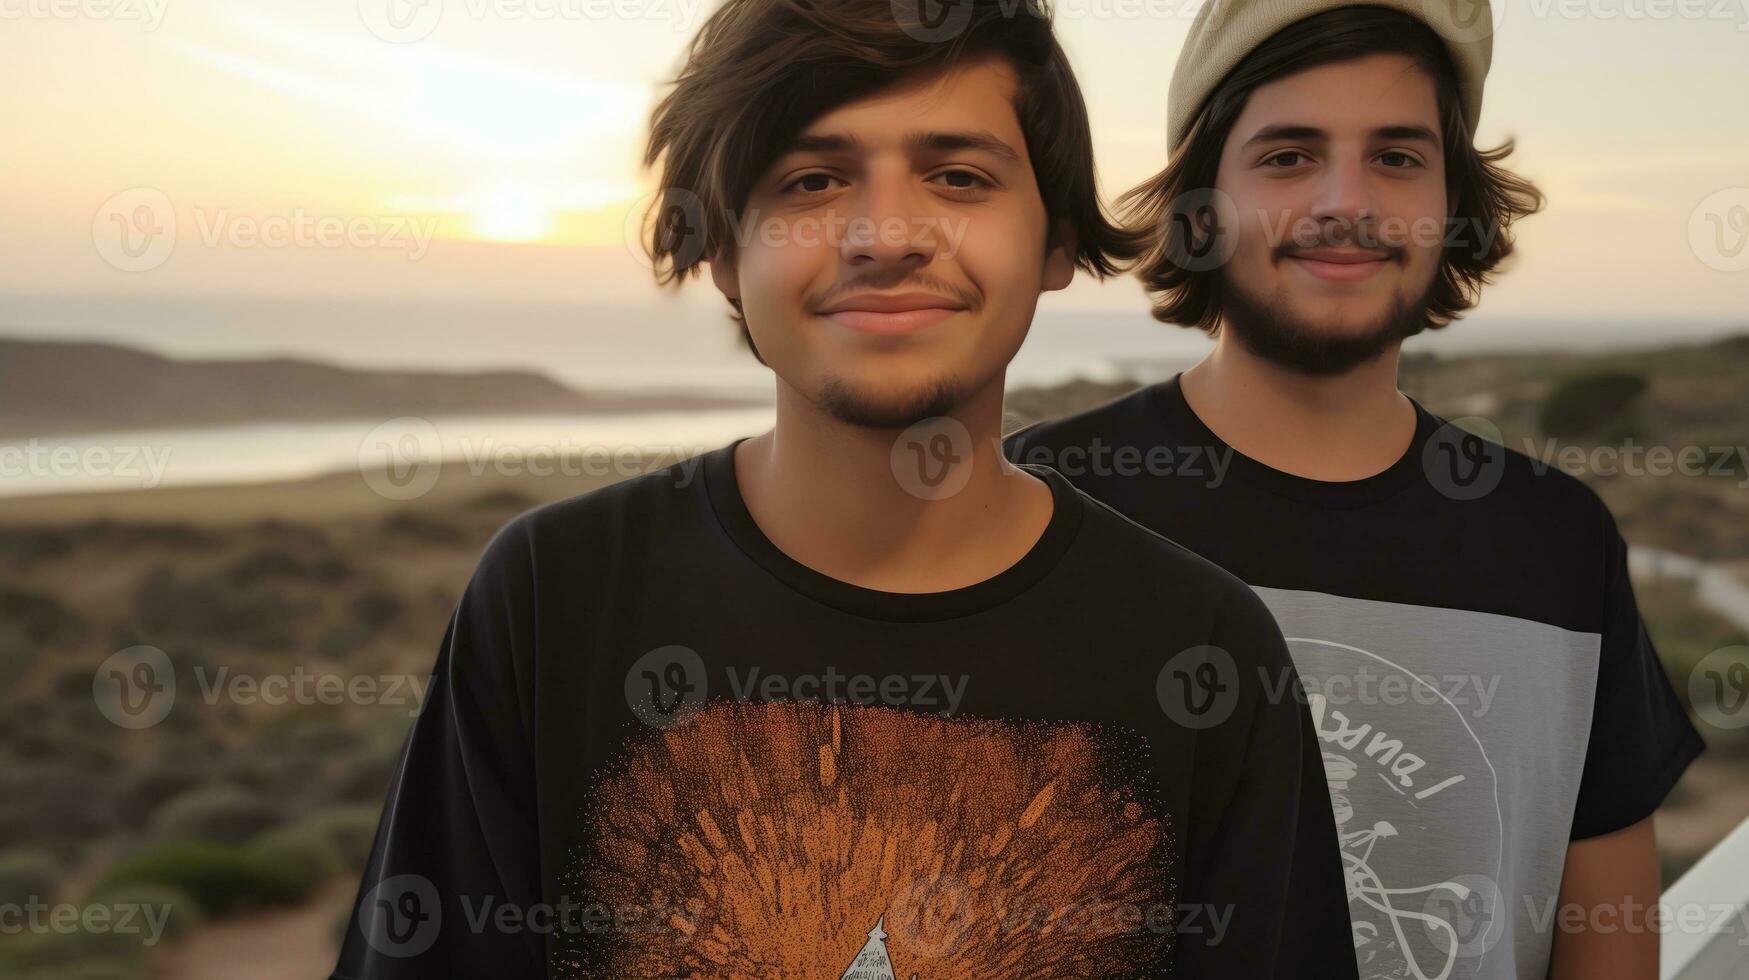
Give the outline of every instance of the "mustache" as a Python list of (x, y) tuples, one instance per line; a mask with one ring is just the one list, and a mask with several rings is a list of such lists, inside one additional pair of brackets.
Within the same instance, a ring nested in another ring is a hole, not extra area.
[(972, 287), (950, 282), (941, 278), (908, 270), (898, 270), (894, 272), (882, 272), (857, 275), (833, 287), (807, 304), (808, 309), (817, 310), (843, 297), (867, 291), (890, 291), (913, 290), (932, 293), (952, 299), (973, 313), (982, 307), (982, 294)]
[(1278, 259), (1321, 248), (1359, 248), (1377, 251), (1394, 260), (1400, 260), (1406, 253), (1405, 243), (1388, 239), (1381, 235), (1379, 227), (1371, 222), (1334, 220), (1320, 223), (1314, 235), (1295, 235), (1273, 247), (1273, 255)]

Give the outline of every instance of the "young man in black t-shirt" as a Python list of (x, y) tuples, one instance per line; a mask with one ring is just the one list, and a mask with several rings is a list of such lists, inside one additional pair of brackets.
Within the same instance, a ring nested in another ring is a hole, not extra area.
[(1261, 601), (1237, 579), (1095, 502), (1048, 468), (1008, 465), (999, 446), (1003, 377), (1043, 290), (1066, 287), (1076, 267), (1106, 275), (1134, 246), (1108, 223), (1096, 200), (1085, 108), (1048, 21), (993, 1), (957, 4), (948, 23), (895, 22), (902, 5), (866, 0), (817, 5), (731, 0), (706, 23), (675, 90), (656, 111), (649, 160), (664, 160), (665, 201), (651, 235), (658, 268), (677, 280), (706, 264), (777, 383), (777, 427), (665, 470), (521, 514), (490, 541), (446, 631), (431, 689), (399, 765), (335, 977), (588, 977), (609, 980), (895, 980), (899, 978), (1354, 978), (1347, 909), (1321, 764), (1285, 643)]
[(1215, 331), (1215, 351), (1184, 374), (1073, 418), (1035, 425), (1008, 439), (1011, 459), (1051, 464), (1102, 501), (1240, 575), (1266, 601), (1284, 631), (1307, 688), (1335, 809), (1351, 902), (1354, 951), (1362, 977), (1605, 980), (1657, 977), (1659, 872), (1650, 815), (1703, 744), (1673, 693), (1635, 607), (1622, 537), (1598, 495), (1578, 481), (1432, 415), (1397, 389), (1398, 348), (1405, 337), (1454, 318), (1511, 249), (1510, 223), (1540, 206), (1540, 195), (1472, 145), (1493, 25), (1487, 4), (1407, 1), (1361, 6), (1214, 1), (1203, 7), (1173, 78), (1170, 167), (1128, 197), (1136, 217), (1161, 232), (1141, 267), (1160, 319)]

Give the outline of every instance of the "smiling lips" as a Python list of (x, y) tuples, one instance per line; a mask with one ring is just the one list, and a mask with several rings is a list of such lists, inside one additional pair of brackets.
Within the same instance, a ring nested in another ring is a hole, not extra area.
[[(934, 294), (913, 292), (897, 294), (858, 294), (839, 300), (820, 309), (819, 314), (847, 328), (868, 333), (892, 335), (911, 333), (933, 325), (966, 308), (960, 303)], [(1290, 255), (1289, 259), (1313, 275), (1329, 281), (1356, 282), (1371, 277), (1390, 261), (1389, 254), (1365, 249), (1336, 248), (1307, 250)]]
[(1327, 280), (1341, 282), (1357, 282), (1370, 277), (1386, 266), (1390, 259), (1389, 254), (1380, 251), (1354, 248), (1326, 248), (1306, 250), (1289, 255), (1288, 259), (1315, 276)]
[(965, 309), (962, 303), (932, 294), (913, 292), (897, 294), (860, 294), (847, 297), (821, 308), (818, 313), (845, 327), (864, 332), (882, 334), (902, 334), (921, 330)]

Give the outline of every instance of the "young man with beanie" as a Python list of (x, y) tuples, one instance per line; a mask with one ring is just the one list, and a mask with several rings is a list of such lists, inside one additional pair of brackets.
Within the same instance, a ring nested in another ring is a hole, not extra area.
[(1131, 221), (1153, 239), (1138, 268), (1160, 320), (1211, 332), (1215, 350), (1183, 374), (1075, 417), (1031, 426), (1007, 440), (1012, 460), (1053, 465), (1097, 498), (1242, 577), (1266, 602), (1286, 634), (1313, 712), (1341, 839), (1357, 964), (1362, 978), (1649, 980), (1657, 976), (1659, 871), (1651, 814), (1704, 744), (1677, 701), (1635, 606), (1623, 540), (1602, 500), (1581, 482), (1434, 416), (1396, 387), (1402, 340), (1458, 318), (1512, 249), (1511, 224), (1541, 207), (1541, 193), (1500, 166), (1512, 146), (1485, 152), (1473, 145), (1495, 26), (1486, 0), (1209, 0), (1196, 18), (1170, 84), (1168, 167), (1122, 199)]
[[(968, 0), (930, 22), (884, 0), (728, 0), (701, 29), (675, 88), (655, 110), (647, 161), (662, 164), (662, 198), (648, 244), (664, 279), (708, 271), (776, 383), (776, 428), (657, 472), (519, 514), (490, 541), (445, 634), (432, 685), (398, 768), (335, 977), (587, 977), (608, 980), (868, 980), (1356, 977), (1333, 815), (1311, 724), (1284, 640), (1260, 599), (1236, 578), (1094, 501), (1047, 468), (1009, 465), (999, 448), (1004, 371), (1028, 329), (1041, 291), (1065, 288), (1077, 267), (1103, 276), (1138, 250), (1100, 209), (1082, 95), (1047, 18), (999, 0)], [(1209, 670), (1226, 673), (1205, 700)]]

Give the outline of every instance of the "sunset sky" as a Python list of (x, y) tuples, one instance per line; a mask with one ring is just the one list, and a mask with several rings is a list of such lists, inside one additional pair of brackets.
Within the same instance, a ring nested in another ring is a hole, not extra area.
[[(626, 233), (650, 183), (638, 164), (649, 110), (709, 7), (692, 0), (618, 0), (629, 18), (581, 0), (281, 0), (0, 0), (0, 167), (0, 321), (8, 297), (22, 294), (137, 295), (186, 293), (645, 303), (656, 295)], [(1749, 225), (1749, 0), (1512, 0), (1501, 20), (1479, 142), (1519, 141), (1511, 164), (1548, 192), (1551, 208), (1522, 226), (1522, 261), (1485, 300), (1490, 312), (1542, 316), (1749, 316), (1748, 254), (1734, 251)], [(1112, 198), (1162, 165), (1166, 84), (1196, 4), (1137, 0), (1083, 0), (1058, 5), (1057, 24), (1090, 103), (1104, 192)], [(132, 272), (114, 262), (116, 224), (158, 216), (167, 202), (177, 221), (173, 251)], [(253, 224), (299, 218), (360, 227), (376, 244), (266, 246), (244, 240)], [(1129, 282), (1080, 285), (1049, 302), (1074, 309), (1139, 309), (1140, 289)], [(399, 22), (425, 36), (401, 44), (383, 39)], [(718, 299), (700, 282), (685, 297), (702, 304)]]

